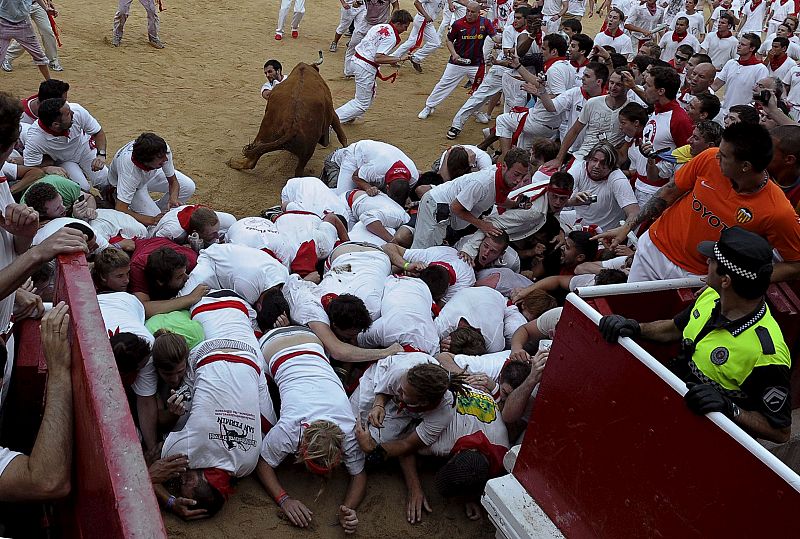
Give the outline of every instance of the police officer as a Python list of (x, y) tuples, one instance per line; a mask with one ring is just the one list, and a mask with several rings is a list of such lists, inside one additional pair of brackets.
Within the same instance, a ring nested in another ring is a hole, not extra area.
[(642, 337), (661, 342), (681, 340), (681, 353), (667, 366), (690, 387), (684, 399), (694, 413), (722, 412), (751, 435), (779, 443), (789, 440), (791, 421), (790, 376), (791, 358), (780, 329), (770, 312), (764, 298), (772, 273), (772, 249), (766, 240), (754, 233), (739, 227), (724, 229), (718, 242), (706, 241), (698, 244), (698, 251), (708, 257), (707, 289), (696, 299), (695, 303), (672, 319), (643, 323), (617, 315), (604, 316), (598, 325), (606, 341), (616, 342), (619, 337)]

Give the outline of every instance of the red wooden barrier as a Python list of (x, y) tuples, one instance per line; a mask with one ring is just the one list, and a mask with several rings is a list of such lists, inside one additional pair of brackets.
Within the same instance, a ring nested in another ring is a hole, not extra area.
[[(56, 504), (55, 510), (62, 537), (152, 538), (167, 537), (136, 433), (102, 319), (84, 255), (60, 256), (55, 295), (58, 301), (65, 301), (70, 305), (75, 426), (73, 492), (65, 502)], [(35, 415), (40, 412), (46, 367), (42, 361), (38, 323), (27, 323), (18, 334), (18, 368), (12, 383), (17, 397), (9, 400)]]
[[(713, 417), (697, 417), (686, 408), (681, 395), (664, 381), (677, 381), (656, 362), (650, 367), (620, 345), (606, 343), (599, 334), (595, 323), (569, 302), (565, 305), (522, 447), (513, 474), (562, 531), (569, 538), (598, 537), (750, 537), (799, 536), (800, 521), (793, 516), (800, 504), (800, 478), (720, 414)], [(588, 306), (573, 294), (569, 299)]]

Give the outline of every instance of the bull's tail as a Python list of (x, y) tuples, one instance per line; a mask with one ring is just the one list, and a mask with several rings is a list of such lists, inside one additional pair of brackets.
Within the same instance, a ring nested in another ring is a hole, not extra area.
[(334, 110), (333, 117), (331, 122), (331, 126), (336, 134), (340, 144), (344, 147), (348, 146), (347, 138), (338, 116)]
[(271, 142), (263, 142), (255, 141), (245, 146), (242, 151), (242, 154), (249, 159), (257, 159), (262, 155), (269, 152), (282, 149), (287, 142), (291, 139), (293, 135), (286, 131), (283, 135), (276, 140)]

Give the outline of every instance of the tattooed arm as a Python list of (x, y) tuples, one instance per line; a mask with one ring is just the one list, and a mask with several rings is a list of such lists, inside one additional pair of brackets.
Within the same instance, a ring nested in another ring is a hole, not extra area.
[(686, 192), (677, 186), (673, 177), (668, 183), (659, 189), (637, 214), (632, 215), (622, 226), (607, 231), (597, 235), (592, 239), (603, 239), (610, 240), (612, 248), (625, 241), (628, 233), (632, 230), (636, 230), (644, 223), (650, 223), (656, 219), (670, 206)]

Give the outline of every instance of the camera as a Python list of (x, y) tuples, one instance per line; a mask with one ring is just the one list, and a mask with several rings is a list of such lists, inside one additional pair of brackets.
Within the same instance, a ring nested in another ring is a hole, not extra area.
[(753, 95), (753, 99), (763, 104), (763, 105), (767, 105), (772, 94), (772, 91), (768, 90), (762, 90), (762, 91)]
[(598, 199), (597, 195), (591, 195), (589, 198), (589, 203), (596, 203)]

